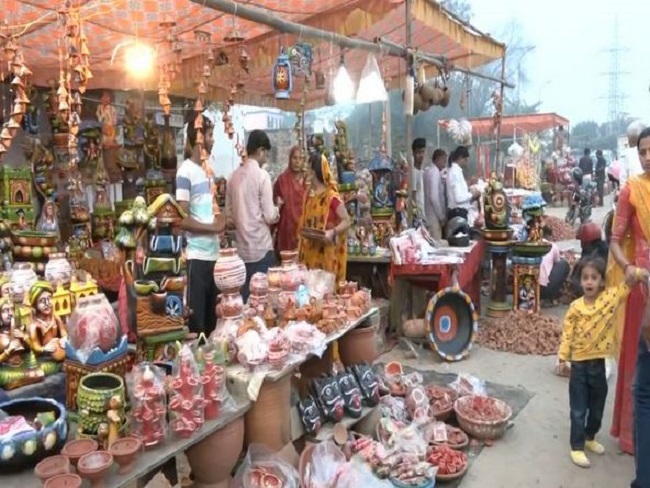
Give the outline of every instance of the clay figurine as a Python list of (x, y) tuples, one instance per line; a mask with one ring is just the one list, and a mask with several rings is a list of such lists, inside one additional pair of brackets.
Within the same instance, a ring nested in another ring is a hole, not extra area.
[(320, 409), (324, 415), (325, 419), (337, 422), (343, 418), (344, 414), (344, 401), (341, 395), (336, 378), (326, 376), (312, 380), (312, 391), (319, 404)]
[(14, 304), (11, 298), (7, 296), (0, 299), (0, 363), (5, 362), (17, 353), (24, 351), (24, 347), (22, 341), (24, 337), (23, 331), (16, 327), (14, 319)]
[(58, 233), (59, 230), (56, 205), (52, 200), (44, 202), (40, 217), (35, 230), (49, 232), (54, 232)]
[(113, 147), (117, 145), (115, 138), (117, 121), (117, 113), (115, 108), (112, 104), (110, 93), (105, 91), (101, 97), (100, 104), (97, 109), (96, 114), (97, 119), (101, 125), (102, 131), (102, 143), (104, 147)]
[(361, 392), (354, 375), (348, 372), (343, 372), (337, 376), (339, 388), (344, 400), (346, 414), (353, 418), (360, 418), (362, 411), (362, 403)]
[(368, 364), (363, 363), (363, 364), (354, 365), (351, 369), (360, 387), (364, 404), (368, 406), (374, 406), (378, 404), (380, 399), (379, 392), (379, 384), (376, 375), (372, 369)]
[(62, 361), (65, 357), (64, 341), (67, 337), (67, 331), (62, 319), (53, 313), (52, 297), (54, 292), (52, 285), (44, 281), (36, 281), (31, 287), (28, 294), (29, 304), (33, 310), (33, 317), (32, 322), (29, 326), (29, 335), (28, 340), (30, 348), (37, 354), (50, 354), (55, 361)]
[(521, 310), (525, 310), (531, 313), (535, 312), (536, 306), (536, 300), (535, 291), (533, 287), (533, 278), (528, 275), (523, 280), (523, 284), (520, 288), (519, 293), (519, 297), (518, 308)]
[(308, 396), (297, 404), (301, 420), (306, 433), (311, 434), (315, 434), (320, 430), (322, 423), (321, 413), (316, 402), (312, 396)]

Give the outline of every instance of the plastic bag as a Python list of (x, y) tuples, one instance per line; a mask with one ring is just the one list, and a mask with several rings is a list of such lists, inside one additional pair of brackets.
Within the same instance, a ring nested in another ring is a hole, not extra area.
[(173, 433), (178, 436), (185, 438), (190, 437), (201, 428), (204, 422), (204, 406), (203, 387), (198, 365), (197, 364), (193, 352), (188, 344), (184, 344), (181, 348), (172, 369), (171, 387), (172, 391), (169, 402), (170, 418), (170, 426)]
[(167, 400), (165, 388), (166, 382), (166, 375), (164, 370), (150, 363), (144, 362), (135, 366), (132, 374), (134, 388), (130, 388), (132, 409), (131, 431), (132, 435), (140, 439), (145, 448), (156, 446), (165, 440), (167, 433)]
[(336, 487), (339, 488), (391, 488), (394, 486), (387, 480), (381, 480), (375, 476), (368, 465), (358, 460), (354, 459), (343, 466), (340, 474), (337, 480)]
[(299, 475), (295, 468), (287, 463), (279, 457), (276, 453), (272, 453), (266, 446), (258, 444), (252, 444), (249, 447), (244, 460), (238, 468), (231, 485), (232, 488), (258, 488), (261, 486), (282, 486), (282, 488), (299, 488)]
[(75, 352), (78, 360), (85, 364), (87, 363), (95, 351), (106, 354), (117, 345), (122, 333), (118, 320), (111, 305), (103, 293), (90, 296), (79, 298), (77, 305), (68, 322), (68, 340)]
[(459, 397), (472, 395), (487, 396), (487, 393), (484, 380), (478, 378), (472, 375), (462, 373), (458, 375), (457, 379), (449, 385), (451, 387), (458, 392)]
[(310, 462), (305, 469), (305, 473), (303, 473), (303, 484), (310, 488), (333, 488), (337, 486), (337, 479), (342, 467), (346, 462), (345, 454), (331, 441), (327, 441), (316, 445), (313, 449)]

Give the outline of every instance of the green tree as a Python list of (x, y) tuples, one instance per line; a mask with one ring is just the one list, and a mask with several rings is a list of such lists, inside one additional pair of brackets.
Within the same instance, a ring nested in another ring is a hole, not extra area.
[(465, 0), (444, 0), (440, 2), (443, 7), (457, 16), (462, 20), (466, 22), (470, 21), (472, 14), (471, 4)]
[(591, 121), (582, 121), (573, 126), (571, 133), (571, 145), (574, 147), (585, 147), (591, 145), (601, 137), (600, 128), (597, 122)]

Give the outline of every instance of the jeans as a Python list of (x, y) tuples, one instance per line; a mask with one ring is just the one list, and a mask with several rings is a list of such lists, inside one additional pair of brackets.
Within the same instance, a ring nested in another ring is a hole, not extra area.
[(570, 431), (570, 443), (572, 451), (584, 451), (585, 440), (593, 440), (601, 427), (604, 409), (608, 390), (605, 362), (604, 358), (584, 361), (576, 361), (571, 363), (571, 373), (569, 385), (570, 411), (571, 426)]
[(541, 286), (540, 289), (541, 298), (547, 300), (554, 300), (558, 298), (562, 290), (563, 285), (570, 273), (570, 267), (567, 261), (563, 259), (553, 264), (552, 270), (549, 274), (547, 286)]
[(636, 479), (631, 486), (633, 488), (650, 488), (650, 352), (645, 341), (642, 336), (639, 345), (636, 369), (636, 377), (634, 391), (634, 410), (635, 414), (634, 421), (634, 437), (635, 451)]
[(213, 274), (215, 261), (207, 261), (192, 259), (187, 261), (187, 303), (191, 312), (189, 320), (189, 328), (190, 332), (199, 334), (204, 332), (208, 337), (216, 327), (216, 307), (218, 290), (215, 284)]
[(269, 268), (275, 266), (277, 261), (273, 250), (269, 250), (260, 261), (249, 263), (245, 263), (246, 269), (246, 281), (242, 291), (242, 297), (245, 303), (247, 302), (249, 295), (249, 286), (252, 275), (258, 272), (266, 274)]

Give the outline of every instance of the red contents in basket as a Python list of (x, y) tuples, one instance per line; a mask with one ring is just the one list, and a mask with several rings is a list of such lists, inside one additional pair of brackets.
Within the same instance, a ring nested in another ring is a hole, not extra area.
[(446, 446), (441, 446), (437, 447), (433, 447), (429, 452), (427, 456), (427, 461), (431, 464), (438, 467), (437, 475), (451, 475), (459, 473), (464, 469), (468, 462), (467, 455), (460, 451), (456, 451)]

